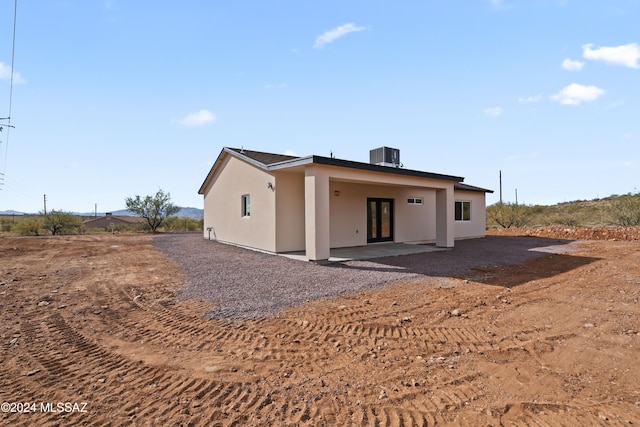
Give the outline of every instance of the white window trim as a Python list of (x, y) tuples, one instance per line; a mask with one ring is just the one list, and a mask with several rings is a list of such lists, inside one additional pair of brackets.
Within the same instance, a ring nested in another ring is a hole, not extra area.
[(422, 197), (408, 197), (407, 199), (407, 203), (408, 205), (417, 206), (422, 206), (424, 202)]
[(241, 197), (241, 217), (244, 218), (250, 218), (251, 216), (251, 201), (250, 194), (243, 194)]
[[(455, 203), (460, 203), (462, 204), (461, 208), (461, 212), (462, 218), (460, 219), (454, 218), (455, 223), (456, 222), (471, 222), (472, 220), (472, 201), (470, 200), (456, 200)], [(464, 206), (465, 202), (469, 204), (469, 219), (464, 219)], [(454, 207), (454, 216), (455, 214), (455, 205)]]

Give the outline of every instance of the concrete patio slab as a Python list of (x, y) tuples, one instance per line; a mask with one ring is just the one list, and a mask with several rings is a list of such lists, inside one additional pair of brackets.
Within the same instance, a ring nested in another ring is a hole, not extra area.
[[(370, 259), (383, 257), (404, 255), (427, 252), (431, 252), (447, 250), (447, 248), (442, 248), (429, 244), (416, 244), (396, 243), (391, 242), (387, 243), (379, 243), (362, 246), (342, 248), (334, 248), (330, 250), (330, 256), (328, 261), (333, 262)], [(298, 251), (296, 252), (278, 254), (296, 260), (308, 261), (304, 251)]]

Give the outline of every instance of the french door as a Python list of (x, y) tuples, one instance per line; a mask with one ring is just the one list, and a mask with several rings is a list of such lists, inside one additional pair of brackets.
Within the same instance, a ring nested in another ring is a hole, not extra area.
[(393, 241), (393, 199), (371, 198), (367, 198), (367, 242), (369, 243), (389, 241)]

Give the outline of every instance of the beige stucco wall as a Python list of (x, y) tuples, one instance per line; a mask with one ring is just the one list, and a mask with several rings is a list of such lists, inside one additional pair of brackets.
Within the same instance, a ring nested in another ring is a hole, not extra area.
[(458, 239), (485, 237), (486, 233), (486, 216), (485, 193), (481, 192), (464, 191), (456, 190), (454, 197), (456, 201), (471, 201), (471, 221), (455, 221), (455, 238)]
[[(367, 198), (386, 198), (394, 200), (394, 242), (431, 242), (435, 241), (436, 232), (435, 227), (435, 190), (416, 187), (403, 187), (379, 185), (371, 185), (340, 181), (330, 181), (330, 206), (331, 220), (330, 229), (331, 247), (343, 247), (367, 245)], [(423, 205), (408, 205), (406, 199), (410, 197), (423, 197)]]
[[(212, 227), (211, 238), (217, 240), (269, 251), (276, 251), (275, 215), (276, 211), (276, 198), (274, 190), (267, 188), (267, 183), (271, 182), (276, 186), (275, 178), (272, 174), (268, 173), (232, 156), (226, 155), (204, 194), (204, 237), (208, 238), (209, 233), (206, 228)], [(251, 216), (243, 218), (241, 210), (241, 197), (246, 194), (250, 195)]]
[[(396, 241), (403, 242), (435, 242), (436, 236), (436, 190), (426, 189), (408, 188), (401, 191), (395, 204), (396, 216)], [(423, 197), (423, 205), (411, 205), (407, 203), (407, 198)]]
[(329, 186), (329, 171), (316, 165), (307, 165), (305, 169), (304, 181), (305, 189), (305, 249), (306, 255), (309, 260), (325, 260), (329, 258), (330, 254), (330, 209)]
[(305, 248), (305, 200), (304, 175), (300, 173), (283, 172), (279, 171), (275, 173), (276, 203), (276, 252), (286, 252), (302, 250)]

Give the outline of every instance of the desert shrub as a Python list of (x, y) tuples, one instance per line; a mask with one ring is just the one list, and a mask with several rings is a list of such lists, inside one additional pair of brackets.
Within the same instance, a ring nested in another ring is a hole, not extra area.
[(169, 217), (164, 221), (163, 227), (165, 231), (203, 231), (203, 220), (185, 217)]
[(52, 235), (61, 234), (77, 234), (81, 232), (83, 227), (81, 219), (77, 216), (67, 212), (52, 210), (45, 218), (45, 227), (50, 231)]
[(636, 226), (640, 225), (640, 194), (630, 195), (620, 197), (612, 203), (610, 210), (610, 214), (614, 223), (623, 226)]
[(579, 217), (574, 214), (566, 213), (562, 213), (555, 216), (550, 217), (551, 221), (549, 221), (544, 225), (559, 224), (569, 226), (578, 226), (581, 222)]
[(520, 227), (527, 225), (531, 214), (530, 210), (531, 208), (523, 204), (507, 203), (498, 203), (488, 207), (486, 211), (488, 226), (498, 226), (503, 228)]
[(153, 233), (162, 225), (165, 220), (180, 211), (179, 207), (170, 202), (170, 194), (160, 189), (154, 196), (148, 195), (143, 199), (138, 194), (134, 197), (126, 197), (125, 203), (128, 210), (137, 216), (146, 219), (148, 226)]
[(13, 226), (13, 222), (11, 219), (3, 218), (4, 219), (0, 219), (0, 232), (9, 232), (11, 231)]
[(45, 222), (43, 217), (39, 216), (30, 217), (17, 220), (12, 230), (21, 235), (26, 236), (33, 235), (37, 236), (42, 235), (46, 233), (45, 226)]

